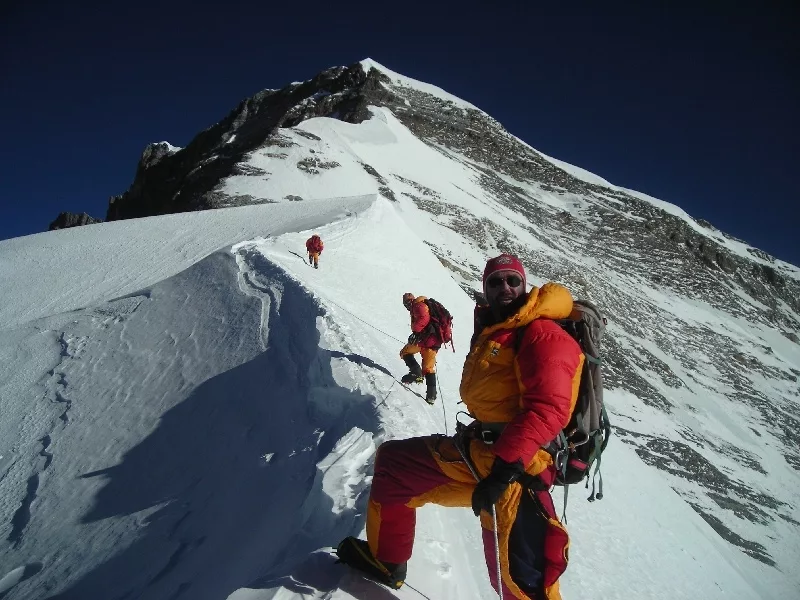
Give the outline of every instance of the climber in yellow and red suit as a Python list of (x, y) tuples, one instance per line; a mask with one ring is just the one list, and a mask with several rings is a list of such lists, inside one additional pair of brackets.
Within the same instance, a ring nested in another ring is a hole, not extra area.
[[(463, 371), (459, 394), (475, 420), (451, 437), (437, 435), (385, 442), (378, 448), (367, 514), (367, 542), (350, 536), (340, 543), (337, 552), (343, 561), (394, 588), (402, 587), (414, 541), (416, 509), (428, 503), (446, 506), (471, 507), (481, 522), (486, 561), (492, 586), (498, 590), (496, 563), (500, 562), (503, 597), (524, 600), (560, 600), (558, 580), (567, 565), (569, 537), (557, 518), (549, 490), (556, 474), (551, 454), (544, 449), (566, 427), (577, 398), (584, 357), (579, 346), (555, 321), (571, 314), (573, 300), (566, 287), (550, 282), (526, 292), (525, 271), (515, 256), (503, 255), (489, 260), (482, 275), (486, 305), (475, 308), (475, 331)], [(497, 549), (493, 538), (495, 525), (499, 542)], [(472, 470), (481, 478), (478, 484)]]

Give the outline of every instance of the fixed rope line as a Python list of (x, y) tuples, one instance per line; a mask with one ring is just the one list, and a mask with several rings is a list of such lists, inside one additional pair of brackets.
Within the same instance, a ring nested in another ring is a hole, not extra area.
[(381, 402), (375, 406), (377, 407), (376, 408), (380, 407), (380, 406), (385, 404), (394, 387), (397, 383), (397, 381), (392, 378), (394, 380), (388, 391)]
[(418, 589), (410, 585), (407, 581), (404, 583), (405, 587), (409, 588), (414, 591), (420, 596), (428, 600), (431, 600), (429, 596), (426, 595)]
[(325, 300), (329, 302), (355, 318), (365, 324), (388, 337), (397, 341), (403, 343), (401, 340), (381, 330), (375, 326), (368, 322), (362, 319), (346, 309), (335, 302), (331, 300)]

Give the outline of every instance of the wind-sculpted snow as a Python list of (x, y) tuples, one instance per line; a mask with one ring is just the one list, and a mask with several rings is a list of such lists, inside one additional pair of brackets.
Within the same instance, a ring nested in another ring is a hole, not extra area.
[[(72, 419), (51, 418), (51, 428), (39, 453), (44, 458), (28, 480), (28, 491), (13, 519), (8, 542), (23, 554), (45, 544), (60, 547), (65, 532), (80, 522), (95, 540), (90, 548), (76, 548), (90, 569), (76, 568), (67, 555), (48, 561), (46, 572), (55, 599), (115, 597), (160, 598), (171, 597), (224, 598), (249, 570), (253, 580), (271, 563), (278, 564), (287, 551), (306, 543), (309, 552), (346, 534), (355, 516), (355, 506), (339, 507), (335, 519), (329, 509), (331, 499), (322, 491), (326, 483), (315, 465), (350, 428), (359, 428), (367, 441), (377, 429), (370, 396), (339, 387), (318, 357), (317, 302), (261, 255), (240, 254), (238, 270), (224, 254), (216, 254), (142, 295), (76, 313), (64, 325), (62, 361), (51, 373), (60, 377), (53, 383), (70, 401), (79, 421), (91, 420), (98, 433), (76, 438)], [(204, 568), (235, 548), (248, 549), (242, 562), (225, 577)], [(82, 482), (76, 489), (48, 487), (49, 468)], [(130, 527), (141, 530), (137, 541), (115, 548)], [(44, 517), (57, 507), (63, 524), (57, 528)], [(95, 497), (90, 506), (77, 501), (76, 493)], [(239, 276), (244, 295), (230, 294)], [(170, 317), (176, 310), (188, 318), (176, 321)], [(364, 461), (370, 461), (375, 447), (370, 443)], [(206, 280), (205, 290), (192, 285)], [(350, 495), (364, 500), (358, 489)], [(302, 524), (313, 517), (311, 528)], [(139, 374), (128, 380), (125, 372)], [(309, 368), (316, 360), (321, 368)]]

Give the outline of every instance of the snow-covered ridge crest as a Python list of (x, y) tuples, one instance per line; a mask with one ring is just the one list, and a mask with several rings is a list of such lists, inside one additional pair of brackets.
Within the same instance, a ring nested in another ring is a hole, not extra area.
[[(3, 281), (3, 301), (0, 305), (0, 330), (25, 324), (56, 312), (69, 311), (101, 303), (136, 292), (182, 271), (211, 253), (247, 238), (254, 238), (292, 226), (314, 227), (333, 222), (345, 215), (363, 210), (376, 199), (374, 195), (328, 199), (323, 202), (309, 202), (301, 205), (289, 203), (271, 207), (259, 205), (227, 209), (222, 216), (213, 210), (103, 223), (96, 228), (86, 227), (67, 229), (0, 241), (0, 277)], [(74, 279), (74, 264), (81, 264), (79, 280)]]

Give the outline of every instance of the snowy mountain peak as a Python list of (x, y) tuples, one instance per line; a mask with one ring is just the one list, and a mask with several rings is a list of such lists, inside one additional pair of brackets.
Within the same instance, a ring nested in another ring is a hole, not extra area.
[[(438, 144), (513, 180), (544, 185), (545, 189), (580, 194), (607, 193), (627, 204), (648, 203), (660, 210), (645, 210), (657, 214), (663, 211), (682, 220), (681, 228), (688, 226), (711, 243), (723, 246), (723, 250), (786, 271), (790, 277), (800, 278), (800, 270), (770, 257), (762, 258), (762, 253), (723, 234), (698, 225), (696, 221), (676, 206), (611, 184), (604, 179), (577, 167), (545, 155), (509, 133), (496, 121), (473, 105), (433, 85), (404, 76), (369, 58), (348, 67), (333, 67), (304, 82), (296, 82), (278, 90), (265, 90), (244, 101), (225, 119), (198, 135), (183, 152), (172, 156), (157, 170), (148, 172), (146, 183), (139, 174), (128, 192), (112, 199), (107, 216), (108, 220), (174, 212), (239, 205), (261, 201), (287, 201), (286, 196), (303, 197), (302, 190), (294, 190), (282, 197), (229, 196), (221, 192), (221, 183), (242, 171), (250, 153), (272, 145), (280, 146), (281, 134), (308, 119), (327, 117), (350, 123), (360, 123), (372, 117), (368, 106), (388, 108), (421, 142)], [(511, 181), (497, 181), (495, 185), (515, 194)], [(159, 160), (174, 146), (156, 145), (161, 149), (155, 154)], [(373, 191), (364, 189), (357, 193), (369, 193)], [(145, 149), (146, 156), (155, 153)]]
[(159, 142), (148, 144), (141, 156), (139, 166), (140, 169), (146, 169), (154, 165), (166, 156), (170, 156), (183, 149), (175, 146), (165, 141)]
[(359, 62), (368, 76), (371, 70), (374, 69), (389, 78), (393, 86), (410, 88), (417, 91), (433, 96), (462, 109), (467, 109), (479, 111), (477, 107), (457, 97), (434, 85), (410, 78), (391, 70), (371, 59), (367, 58)]

